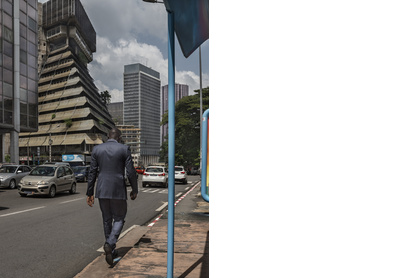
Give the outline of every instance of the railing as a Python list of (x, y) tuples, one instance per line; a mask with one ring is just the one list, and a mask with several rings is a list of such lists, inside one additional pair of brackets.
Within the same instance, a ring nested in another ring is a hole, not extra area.
[(201, 192), (202, 196), (205, 201), (209, 202), (209, 139), (209, 109), (208, 109), (203, 113), (202, 128), (202, 157), (201, 178)]

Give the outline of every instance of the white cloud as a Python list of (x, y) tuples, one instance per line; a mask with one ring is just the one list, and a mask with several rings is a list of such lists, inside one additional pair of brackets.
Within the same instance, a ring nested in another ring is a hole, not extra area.
[[(167, 14), (164, 4), (156, 4), (146, 3), (141, 0), (115, 0), (111, 1), (99, 0), (80, 0), (97, 34), (97, 49), (94, 54), (94, 60), (88, 65), (91, 75), (100, 91), (108, 90), (111, 94), (114, 101), (121, 98), (123, 94), (123, 75), (124, 65), (140, 63), (160, 72), (161, 86), (168, 84), (167, 37)], [(176, 65), (177, 69), (175, 74), (176, 82), (189, 85), (189, 94), (193, 94), (193, 90), (199, 89), (199, 79), (197, 68), (197, 57), (182, 61), (182, 54), (178, 43), (176, 43)], [(208, 60), (208, 44), (205, 43), (206, 50), (202, 48), (203, 60)], [(208, 75), (203, 74), (203, 87), (208, 86)], [(208, 63), (204, 64), (203, 71), (208, 73)], [(38, 0), (44, 3), (45, 0)]]
[[(141, 63), (151, 68), (160, 73), (161, 86), (168, 84), (168, 61), (163, 56), (159, 48), (153, 45), (138, 42), (134, 39), (129, 40), (121, 39), (114, 43), (107, 38), (98, 36), (97, 41), (97, 51), (94, 55), (94, 61), (88, 65), (91, 75), (95, 79), (95, 83), (100, 91), (107, 90), (112, 94), (112, 103), (120, 100), (123, 93), (123, 77), (124, 65), (136, 63)], [(191, 71), (176, 71), (175, 75), (176, 83), (185, 84), (189, 85), (189, 94), (193, 94), (193, 90), (199, 89), (199, 76)], [(203, 75), (203, 87), (208, 86), (208, 75)]]
[(111, 1), (97, 0), (81, 0), (84, 7), (96, 31), (99, 36), (106, 36), (112, 41), (116, 41), (122, 38), (136, 38), (139, 36), (152, 37), (164, 41), (167, 39), (167, 29), (166, 25), (167, 19), (167, 13), (164, 4), (153, 4), (144, 2), (141, 0), (115, 0)]

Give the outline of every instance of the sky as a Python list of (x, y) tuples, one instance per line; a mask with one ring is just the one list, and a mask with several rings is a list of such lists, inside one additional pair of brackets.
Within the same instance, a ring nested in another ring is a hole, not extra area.
[[(99, 91), (108, 90), (112, 96), (111, 102), (123, 101), (123, 77), (124, 65), (140, 63), (153, 69), (160, 73), (161, 86), (168, 85), (168, 75), (167, 14), (164, 4), (158, 4), (147, 3), (140, 0), (80, 0), (83, 5), (96, 32), (97, 38), (97, 49), (93, 56), (94, 60), (88, 65), (89, 72), (94, 79)], [(194, 94), (193, 90), (199, 90), (200, 82), (199, 51), (197, 50), (187, 58), (184, 57), (175, 35), (175, 82), (189, 85), (189, 94)], [(209, 83), (209, 42), (208, 40), (201, 45), (202, 67), (202, 87), (207, 87)], [(47, 1), (39, 0), (43, 3)]]

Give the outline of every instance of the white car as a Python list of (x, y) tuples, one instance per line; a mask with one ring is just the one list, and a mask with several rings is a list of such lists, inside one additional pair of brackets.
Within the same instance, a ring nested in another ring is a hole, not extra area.
[(187, 184), (187, 174), (183, 166), (175, 166), (175, 181), (179, 181), (183, 183), (183, 184)]
[(165, 167), (155, 166), (150, 166), (145, 169), (145, 170), (143, 174), (142, 181), (142, 187), (145, 187), (150, 184), (160, 184), (164, 186), (164, 187), (168, 187), (168, 175), (167, 170)]

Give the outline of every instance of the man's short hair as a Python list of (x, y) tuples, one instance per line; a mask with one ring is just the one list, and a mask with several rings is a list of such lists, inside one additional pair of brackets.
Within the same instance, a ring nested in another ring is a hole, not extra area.
[(121, 135), (122, 135), (121, 131), (117, 128), (112, 128), (109, 132), (108, 136), (110, 139), (114, 139), (116, 140), (120, 139)]

